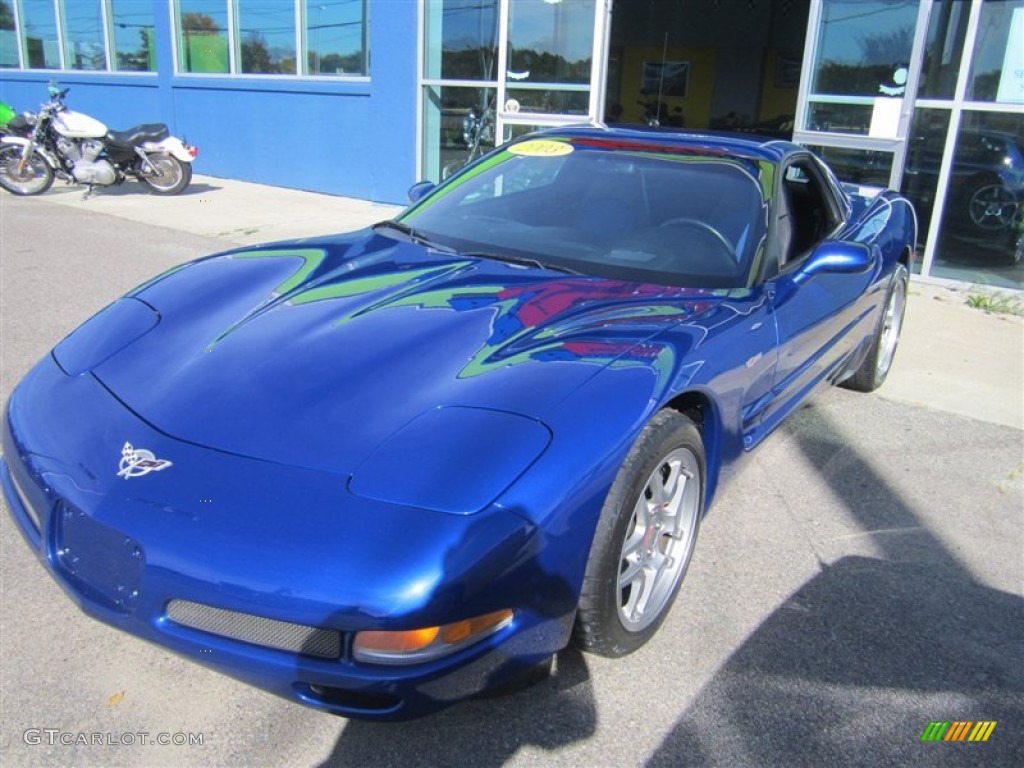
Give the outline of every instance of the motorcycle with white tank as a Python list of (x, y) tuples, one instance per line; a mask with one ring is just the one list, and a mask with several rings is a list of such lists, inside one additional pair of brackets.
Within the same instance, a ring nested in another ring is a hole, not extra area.
[(50, 98), (34, 116), (28, 113), (24, 116), (32, 128), (24, 135), (6, 135), (0, 138), (0, 186), (16, 195), (38, 195), (48, 190), (57, 176), (68, 182), (87, 185), (87, 197), (96, 186), (109, 186), (122, 183), (127, 177), (136, 178), (157, 194), (168, 195), (176, 194), (187, 188), (192, 176), (191, 164), (199, 150), (170, 135), (165, 124), (141, 124), (124, 131), (109, 130), (102, 122), (82, 113), (71, 110), (63, 103), (69, 88), (60, 89), (50, 86)]

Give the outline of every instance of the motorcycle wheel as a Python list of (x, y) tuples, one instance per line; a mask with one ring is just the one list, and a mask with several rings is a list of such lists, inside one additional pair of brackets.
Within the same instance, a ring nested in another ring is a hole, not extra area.
[(0, 186), (15, 195), (26, 196), (41, 194), (49, 189), (54, 180), (54, 172), (41, 154), (34, 150), (26, 160), (22, 162), (22, 148), (18, 146), (7, 146), (0, 149)]
[(191, 180), (192, 174), (191, 164), (183, 162), (168, 154), (161, 155), (151, 155), (146, 158), (154, 171), (149, 171), (142, 168), (137, 169), (138, 178), (151, 189), (153, 193), (161, 195), (171, 195), (178, 194), (187, 187)]

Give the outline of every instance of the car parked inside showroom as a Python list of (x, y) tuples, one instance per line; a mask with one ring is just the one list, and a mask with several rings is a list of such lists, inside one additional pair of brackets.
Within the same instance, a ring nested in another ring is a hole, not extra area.
[(877, 389), (888, 375), (898, 343), (917, 234), (911, 203), (891, 190), (841, 185), (821, 161), (798, 145), (764, 138), (583, 125), (531, 134), (494, 150), (439, 184), (416, 184), (406, 211), (365, 231), (230, 250), (174, 268), (109, 305), (54, 347), (12, 392), (4, 413), (1, 478), (10, 515), (43, 566), (87, 615), (291, 700), (352, 718), (399, 719), (421, 715), (534, 672), (570, 643), (607, 657), (629, 654), (657, 633), (683, 584), (702, 520), (722, 485), (756, 447), (819, 386), (839, 383), (861, 392)]

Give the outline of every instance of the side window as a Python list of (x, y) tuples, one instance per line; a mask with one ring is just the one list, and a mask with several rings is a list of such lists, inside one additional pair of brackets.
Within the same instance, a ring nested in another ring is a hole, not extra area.
[(810, 158), (803, 158), (795, 161), (785, 168), (777, 209), (777, 225), (780, 269), (787, 269), (807, 255), (817, 243), (824, 239), (838, 224), (836, 213), (823, 179)]

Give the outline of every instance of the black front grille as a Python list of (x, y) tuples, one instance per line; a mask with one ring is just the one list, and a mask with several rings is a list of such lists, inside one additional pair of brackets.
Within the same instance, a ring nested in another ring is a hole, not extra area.
[(174, 623), (213, 634), (262, 646), (320, 658), (338, 659), (341, 655), (342, 639), (339, 631), (292, 623), (209, 606), (176, 598), (168, 604), (167, 615)]

